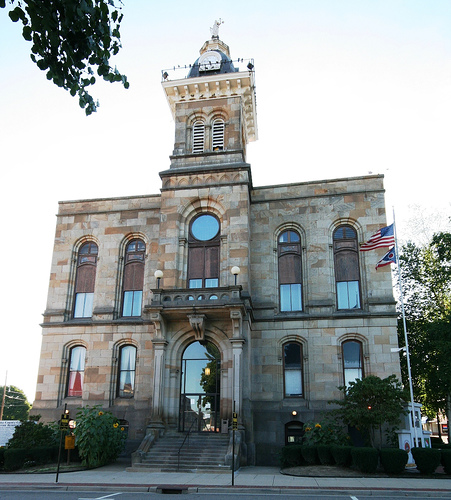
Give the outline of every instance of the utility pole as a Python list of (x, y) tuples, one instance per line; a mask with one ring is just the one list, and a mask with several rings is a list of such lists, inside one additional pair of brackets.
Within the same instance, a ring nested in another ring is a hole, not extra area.
[(6, 370), (5, 378), (5, 382), (3, 391), (2, 400), (0, 411), (0, 421), (3, 420), (3, 416), (5, 401), (6, 392), (7, 376), (7, 372)]

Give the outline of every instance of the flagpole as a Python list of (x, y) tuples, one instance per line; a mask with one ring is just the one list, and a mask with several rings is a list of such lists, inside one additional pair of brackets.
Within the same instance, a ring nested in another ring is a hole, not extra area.
[(397, 258), (399, 281), (398, 279), (399, 285), (400, 298), (402, 314), (403, 326), (405, 342), (405, 347), (409, 384), (411, 403), (411, 416), (413, 424), (414, 430), (414, 437), (415, 441), (414, 446), (419, 446), (416, 424), (415, 419), (415, 413), (414, 400), (412, 379), (410, 363), (410, 355), (409, 351), (407, 330), (403, 295), (402, 276), (401, 268), (400, 255), (398, 246), (396, 225), (394, 207), (393, 209), (393, 220), (395, 243), (395, 249)]

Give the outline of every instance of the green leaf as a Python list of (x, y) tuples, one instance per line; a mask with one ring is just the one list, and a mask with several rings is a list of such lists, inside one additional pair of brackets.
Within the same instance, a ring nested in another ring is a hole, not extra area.
[(16, 22), (23, 17), (25, 17), (25, 15), (21, 8), (20, 7), (16, 7), (16, 8), (9, 12), (9, 16), (12, 21), (15, 22)]

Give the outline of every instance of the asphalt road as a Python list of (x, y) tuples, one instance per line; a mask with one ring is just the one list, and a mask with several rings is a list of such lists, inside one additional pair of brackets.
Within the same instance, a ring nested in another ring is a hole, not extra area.
[(142, 500), (180, 500), (184, 498), (188, 500), (205, 500), (209, 499), (218, 500), (270, 500), (293, 499), (316, 500), (397, 500), (401, 498), (410, 498), (419, 500), (434, 499), (447, 500), (451, 499), (451, 493), (443, 492), (411, 493), (406, 494), (400, 491), (394, 492), (387, 491), (379, 492), (369, 492), (351, 495), (347, 493), (325, 492), (284, 492), (279, 494), (268, 492), (235, 492), (213, 493), (209, 492), (201, 493), (175, 493), (133, 492), (106, 492), (102, 493), (97, 491), (47, 491), (2, 490), (0, 494), (0, 500)]

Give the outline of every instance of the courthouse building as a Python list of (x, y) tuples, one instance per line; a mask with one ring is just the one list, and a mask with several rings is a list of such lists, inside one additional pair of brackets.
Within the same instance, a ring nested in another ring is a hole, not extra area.
[(327, 401), (341, 397), (338, 387), (363, 376), (400, 374), (398, 354), (390, 351), (397, 346), (396, 316), (390, 269), (375, 271), (375, 264), (385, 251), (359, 252), (359, 246), (386, 223), (383, 176), (375, 175), (279, 185), (254, 186), (246, 156), (247, 143), (258, 139), (254, 65), (231, 60), (228, 46), (215, 34), (202, 46), (199, 57), (178, 80), (164, 72), (162, 84), (175, 124), (175, 142), (169, 165), (161, 165), (159, 194), (59, 202), (47, 306), (43, 316), (42, 349), (33, 411), (48, 421), (58, 419), (66, 404), (74, 415), (76, 407), (101, 405), (127, 424), (129, 439), (138, 443), (149, 435), (160, 436), (189, 430), (210, 433), (228, 432), (235, 411), (242, 442), (240, 463), (270, 463), (282, 445), (298, 440), (303, 424), (319, 418), (330, 407)]

